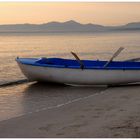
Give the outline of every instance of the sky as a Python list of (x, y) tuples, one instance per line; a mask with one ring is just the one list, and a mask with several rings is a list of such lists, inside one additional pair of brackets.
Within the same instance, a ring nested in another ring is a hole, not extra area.
[(54, 21), (64, 22), (70, 20), (74, 20), (78, 22), (86, 24), (87, 23), (91, 23), (105, 25), (122, 25), (131, 22), (140, 22), (140, 2), (134, 3), (109, 3), (83, 2), (32, 2), (10, 2), (12, 3), (4, 2), (0, 2), (0, 24), (19, 24), (24, 23), (39, 24)]

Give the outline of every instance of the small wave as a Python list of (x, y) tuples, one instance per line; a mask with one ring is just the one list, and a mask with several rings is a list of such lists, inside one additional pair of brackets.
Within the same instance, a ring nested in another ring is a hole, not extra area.
[(1, 84), (0, 83), (0, 88), (10, 86), (14, 86), (15, 85), (31, 82), (27, 79), (19, 79), (21, 80), (12, 81)]

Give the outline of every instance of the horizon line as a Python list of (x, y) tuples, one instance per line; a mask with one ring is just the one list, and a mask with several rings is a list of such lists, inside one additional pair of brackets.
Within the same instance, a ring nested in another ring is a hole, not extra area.
[(113, 25), (105, 25), (98, 23), (100, 24), (96, 23), (89, 22), (87, 23), (82, 23), (75, 20), (68, 20), (64, 21), (63, 22), (61, 21), (53, 21), (38, 23), (17, 23), (13, 24), (15, 23), (7, 24), (0, 24), (0, 26), (3, 26), (8, 25), (6, 26), (11, 25), (27, 25), (25, 24), (30, 25), (41, 25), (55, 22), (58, 23), (64, 23), (72, 21), (83, 25), (91, 24), (95, 25), (108, 26), (114, 27), (117, 26), (121, 26), (126, 25), (130, 23), (140, 23), (140, 21), (136, 21), (128, 22), (123, 24)]

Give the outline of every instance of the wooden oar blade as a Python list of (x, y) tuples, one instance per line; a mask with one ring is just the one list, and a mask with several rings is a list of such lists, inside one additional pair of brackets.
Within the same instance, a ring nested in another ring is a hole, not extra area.
[(72, 52), (71, 51), (72, 55), (77, 59), (75, 60), (81, 61), (79, 57), (78, 57), (76, 53)]
[(124, 48), (122, 47), (120, 47), (114, 54), (112, 58), (113, 58), (117, 57)]
[(113, 55), (109, 61), (104, 65), (104, 68), (108, 66), (111, 61), (120, 54), (120, 52), (125, 48), (121, 47), (113, 54)]
[(84, 67), (84, 65), (82, 61), (78, 56), (76, 53), (72, 52), (71, 53), (79, 63), (81, 67), (82, 70)]

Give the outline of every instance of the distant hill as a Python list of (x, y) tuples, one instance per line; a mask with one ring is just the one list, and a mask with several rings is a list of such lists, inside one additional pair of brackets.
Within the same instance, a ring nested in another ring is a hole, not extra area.
[(18, 33), (22, 32), (23, 33), (35, 33), (39, 32), (43, 33), (52, 32), (52, 33), (55, 32), (57, 33), (62, 32), (102, 32), (117, 31), (123, 30), (121, 31), (128, 30), (140, 30), (140, 22), (131, 23), (125, 24), (127, 25), (117, 26), (104, 26), (96, 24), (88, 23), (90, 24), (82, 24), (77, 22), (73, 20), (69, 20), (71, 21), (61, 22), (52, 22), (41, 24), (16, 24), (4, 25), (0, 25), (0, 33), (8, 33), (13, 32)]

